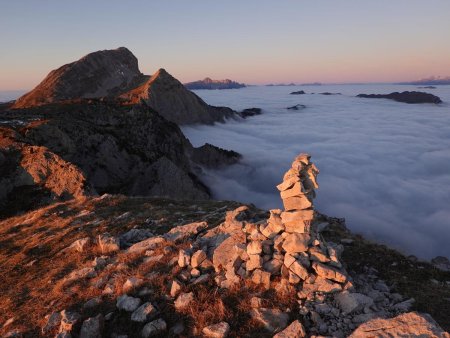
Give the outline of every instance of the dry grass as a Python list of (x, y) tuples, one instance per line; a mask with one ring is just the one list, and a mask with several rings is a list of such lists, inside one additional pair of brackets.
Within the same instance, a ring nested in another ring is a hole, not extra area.
[[(92, 198), (82, 201), (73, 201), (58, 203), (0, 221), (0, 336), (13, 329), (17, 328), (24, 332), (26, 337), (37, 337), (41, 335), (40, 329), (45, 323), (45, 315), (64, 309), (74, 309), (86, 316), (91, 313), (82, 309), (83, 303), (94, 297), (101, 296), (101, 290), (92, 286), (90, 282), (104, 278), (114, 278), (117, 286), (128, 277), (137, 276), (144, 279), (150, 285), (155, 282), (146, 280), (146, 275), (154, 269), (168, 274), (172, 270), (166, 266), (175, 253), (165, 255), (161, 261), (150, 264), (139, 264), (141, 259), (133, 255), (118, 254), (116, 259), (124, 265), (125, 269), (119, 272), (104, 270), (96, 278), (72, 283), (64, 283), (60, 280), (71, 272), (91, 265), (92, 260), (101, 254), (95, 245), (82, 253), (64, 250), (76, 240), (85, 237), (95, 239), (97, 235), (107, 232), (113, 235), (119, 235), (137, 226), (151, 229), (156, 234), (162, 233), (175, 226), (206, 219), (214, 223), (223, 219), (226, 211), (236, 207), (237, 203), (208, 201), (202, 202), (178, 202), (152, 198), (127, 198), (120, 195), (104, 199)], [(105, 314), (115, 307), (111, 296), (103, 296), (99, 308)], [(3, 323), (10, 318), (14, 318), (13, 324), (2, 328)], [(129, 212), (128, 217), (121, 217), (125, 212)]]

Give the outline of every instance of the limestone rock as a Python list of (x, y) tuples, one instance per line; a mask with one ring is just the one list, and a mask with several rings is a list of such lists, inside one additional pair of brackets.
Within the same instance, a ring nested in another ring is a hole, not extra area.
[(191, 260), (191, 266), (194, 268), (196, 268), (200, 266), (200, 265), (207, 257), (206, 253), (202, 250), (198, 250), (192, 255)]
[(251, 241), (247, 246), (247, 253), (250, 255), (258, 255), (262, 253), (262, 243), (259, 241)]
[(250, 313), (251, 317), (255, 320), (262, 324), (269, 332), (274, 333), (284, 329), (287, 325), (288, 320), (289, 318), (288, 314), (282, 312), (281, 310), (277, 309), (261, 308), (257, 309), (253, 308)]
[(153, 234), (150, 230), (146, 229), (131, 229), (125, 233), (121, 235), (120, 235), (119, 239), (122, 246), (130, 246), (134, 244), (145, 240), (148, 238), (153, 236)]
[(162, 319), (157, 319), (145, 325), (141, 333), (142, 338), (146, 338), (155, 336), (161, 334), (165, 331), (167, 330), (167, 326), (166, 322)]
[(80, 338), (101, 338), (102, 336), (102, 332), (104, 324), (104, 319), (102, 314), (100, 314), (95, 317), (92, 317), (85, 320), (82, 325), (80, 333)]
[(359, 293), (351, 293), (347, 291), (343, 291), (335, 295), (335, 300), (342, 311), (346, 314), (352, 313), (361, 310), (366, 307), (373, 305), (373, 299), (363, 294)]
[(283, 204), (286, 211), (297, 210), (310, 209), (313, 205), (311, 199), (311, 197), (307, 194), (300, 194), (295, 196), (289, 197), (283, 199)]
[(273, 336), (273, 338), (301, 338), (306, 337), (306, 333), (305, 329), (301, 323), (297, 320), (294, 320), (288, 327), (282, 331)]
[(190, 263), (190, 260), (191, 258), (188, 252), (184, 250), (180, 250), (179, 253), (178, 261), (178, 265), (183, 268), (183, 267), (187, 267)]
[(282, 248), (288, 253), (294, 253), (303, 252), (307, 250), (310, 242), (310, 235), (305, 233), (306, 234), (297, 233), (293, 233), (286, 236), (286, 237), (283, 243)]
[(221, 323), (211, 325), (206, 327), (202, 330), (203, 334), (207, 337), (216, 338), (224, 338), (228, 336), (230, 329), (230, 325), (226, 322), (219, 322)]
[(246, 267), (247, 271), (251, 271), (256, 269), (260, 269), (262, 267), (263, 261), (262, 257), (260, 255), (256, 254), (249, 255), (249, 259), (246, 263)]
[(267, 289), (271, 288), (270, 287), (270, 280), (271, 274), (268, 272), (263, 271), (259, 269), (257, 269), (253, 271), (252, 278), (252, 282), (256, 284), (260, 284), (262, 285)]
[(181, 293), (175, 301), (174, 305), (177, 310), (182, 310), (189, 306), (190, 302), (193, 301), (194, 297), (193, 293), (191, 292), (189, 293)]
[(313, 268), (319, 276), (335, 281), (340, 283), (344, 283), (347, 279), (346, 275), (342, 272), (335, 268), (322, 264), (323, 263), (314, 262), (313, 264)]
[(301, 182), (297, 182), (289, 189), (280, 192), (281, 197), (283, 200), (289, 198), (304, 194), (309, 192), (303, 187), (303, 186)]
[(272, 259), (264, 263), (263, 267), (265, 271), (266, 271), (273, 275), (277, 275), (280, 274), (281, 268), (283, 264), (283, 263), (281, 260), (277, 259)]
[(290, 265), (289, 269), (299, 277), (303, 280), (304, 280), (307, 278), (309, 274), (306, 268), (301, 265), (297, 260)]
[(123, 310), (128, 312), (132, 312), (136, 310), (139, 306), (141, 303), (141, 299), (125, 295), (121, 295), (117, 300), (116, 305), (119, 310)]
[(270, 239), (272, 239), (276, 237), (280, 232), (284, 230), (284, 226), (282, 223), (280, 215), (281, 214), (281, 210), (270, 210), (270, 216), (268, 222), (268, 224), (261, 232), (264, 236)]
[(208, 226), (207, 222), (196, 222), (192, 223), (175, 227), (165, 234), (164, 236), (167, 240), (175, 242), (180, 242), (188, 239), (193, 237), (199, 233), (200, 231), (205, 230)]
[(127, 252), (130, 253), (136, 253), (145, 252), (146, 250), (150, 250), (154, 249), (160, 245), (165, 242), (164, 238), (159, 236), (155, 237), (151, 237), (147, 239), (132, 245), (132, 246), (128, 248)]
[(178, 295), (182, 288), (182, 284), (176, 280), (173, 280), (171, 286), (170, 294), (172, 297), (176, 297)]
[(386, 319), (376, 318), (360, 325), (348, 338), (367, 338), (371, 337), (376, 338), (403, 337), (422, 337), (445, 338), (450, 337), (450, 334), (445, 332), (428, 314), (423, 314), (416, 312), (409, 312), (390, 319)]
[(134, 290), (142, 285), (144, 281), (142, 279), (135, 277), (129, 277), (124, 283), (122, 287), (122, 291), (125, 293), (127, 293)]
[(131, 316), (131, 320), (135, 322), (139, 322), (144, 323), (142, 322), (147, 322), (152, 319), (156, 316), (158, 312), (156, 308), (149, 302), (147, 302), (143, 304), (133, 312)]

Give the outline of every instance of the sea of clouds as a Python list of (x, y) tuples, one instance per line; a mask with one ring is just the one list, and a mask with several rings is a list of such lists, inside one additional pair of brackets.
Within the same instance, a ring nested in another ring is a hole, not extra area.
[[(196, 91), (208, 104), (229, 106), (237, 110), (252, 107), (261, 107), (264, 114), (241, 121), (230, 121), (212, 126), (197, 126), (183, 127), (184, 132), (194, 145), (200, 145), (206, 142), (237, 151), (244, 155), (242, 163), (217, 171), (207, 171), (202, 178), (217, 198), (248, 202), (265, 209), (282, 207), (275, 185), (279, 183), (294, 157), (301, 152), (308, 152), (319, 169), (319, 187), (315, 204), (318, 210), (330, 216), (345, 218), (350, 229), (376, 241), (387, 244), (404, 252), (426, 259), (439, 255), (450, 256), (450, 86), (442, 86), (429, 91), (441, 97), (444, 103), (440, 105), (423, 104), (419, 105), (410, 105), (382, 99), (366, 99), (354, 97), (360, 93), (389, 93), (394, 91), (417, 90), (414, 86), (388, 85), (336, 85), (332, 86), (292, 87), (270, 87), (258, 86), (235, 90), (209, 91)], [(307, 108), (295, 111), (284, 108), (302, 103)], [(307, 95), (288, 95), (292, 90), (306, 90)], [(343, 95), (323, 96), (317, 92), (340, 92)]]

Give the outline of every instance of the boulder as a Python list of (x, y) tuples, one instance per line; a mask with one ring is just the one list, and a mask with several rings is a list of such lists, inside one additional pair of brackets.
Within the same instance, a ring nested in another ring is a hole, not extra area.
[(306, 333), (305, 329), (302, 324), (298, 320), (294, 320), (288, 327), (282, 331), (273, 336), (273, 338), (301, 338), (306, 337)]
[(410, 312), (388, 319), (376, 318), (360, 325), (348, 338), (366, 338), (370, 337), (377, 338), (402, 337), (424, 337), (449, 338), (450, 334), (444, 331), (433, 319), (430, 315), (416, 312)]

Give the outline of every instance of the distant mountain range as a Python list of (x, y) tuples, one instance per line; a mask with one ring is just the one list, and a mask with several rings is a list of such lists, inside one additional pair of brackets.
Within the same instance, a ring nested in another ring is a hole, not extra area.
[(433, 77), (435, 76), (431, 77), (414, 81), (408, 82), (403, 82), (399, 84), (418, 85), (449, 85), (450, 83), (450, 76), (444, 77)]
[(208, 77), (205, 79), (187, 83), (184, 84), (185, 87), (190, 90), (205, 89), (209, 90), (220, 89), (236, 89), (246, 87), (246, 85), (245, 84), (236, 82), (229, 79), (221, 80), (214, 80)]

